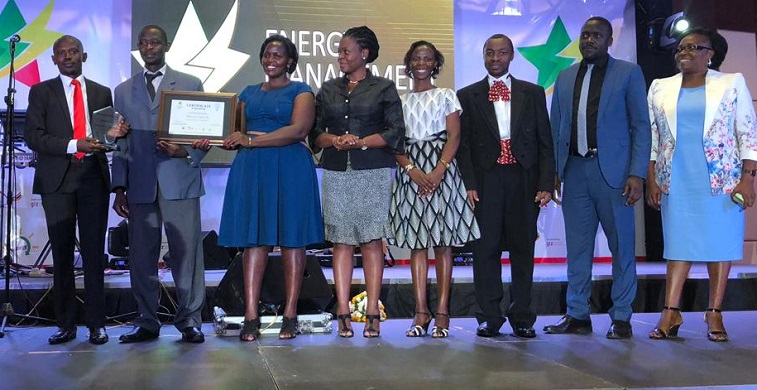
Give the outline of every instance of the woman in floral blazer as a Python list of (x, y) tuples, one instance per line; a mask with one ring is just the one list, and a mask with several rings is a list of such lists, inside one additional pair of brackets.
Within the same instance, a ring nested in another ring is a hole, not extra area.
[(717, 71), (727, 52), (727, 41), (715, 31), (698, 28), (687, 31), (676, 49), (675, 59), (681, 73), (668, 78), (655, 80), (650, 87), (648, 100), (653, 137), (647, 197), (648, 205), (662, 210), (664, 242), (664, 257), (667, 261), (667, 276), (665, 306), (657, 325), (648, 336), (654, 339), (675, 337), (682, 322), (679, 305), (683, 286), (693, 262), (706, 262), (710, 281), (709, 308), (704, 312), (708, 339), (716, 342), (729, 340), (722, 321), (721, 306), (732, 261), (742, 259), (745, 217), (743, 211), (755, 202), (754, 177), (757, 172), (757, 125), (751, 97), (741, 73), (721, 73)]

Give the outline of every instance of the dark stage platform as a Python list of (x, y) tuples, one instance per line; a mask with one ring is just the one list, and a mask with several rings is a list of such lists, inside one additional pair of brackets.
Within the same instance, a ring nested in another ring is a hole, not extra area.
[[(486, 340), (475, 336), (475, 319), (453, 317), (451, 335), (448, 339), (406, 338), (404, 332), (411, 322), (405, 318), (382, 322), (380, 339), (365, 339), (359, 335), (364, 325), (354, 324), (357, 334), (353, 339), (340, 339), (335, 333), (301, 335), (290, 341), (279, 341), (275, 335), (265, 335), (258, 341), (243, 344), (237, 338), (213, 336), (210, 323), (202, 327), (208, 336), (205, 344), (191, 345), (179, 342), (180, 336), (172, 326), (163, 326), (159, 340), (139, 344), (120, 345), (116, 340), (128, 327), (109, 327), (110, 343), (95, 347), (86, 341), (86, 330), (80, 327), (78, 339), (55, 347), (47, 344), (47, 338), (55, 329), (48, 327), (12, 328), (0, 342), (0, 364), (4, 389), (285, 389), (394, 389), (688, 389), (692, 388), (731, 389), (755, 388), (757, 376), (753, 363), (757, 360), (757, 311), (723, 313), (731, 339), (728, 343), (707, 342), (701, 313), (685, 313), (679, 341), (647, 339), (646, 332), (656, 324), (657, 314), (635, 314), (632, 320), (635, 336), (629, 340), (607, 340), (604, 336), (610, 321), (607, 315), (593, 315), (594, 333), (586, 336), (546, 335), (540, 331), (543, 326), (557, 321), (558, 316), (542, 316), (537, 321), (538, 338), (526, 341), (505, 335)], [(506, 324), (502, 331), (511, 331)]]
[[(566, 266), (562, 264), (537, 264), (535, 267), (533, 305), (538, 315), (557, 315), (565, 312), (565, 294), (567, 286)], [(11, 300), (17, 313), (32, 313), (44, 317), (53, 317), (51, 283), (52, 277), (30, 277), (22, 276), (12, 278)], [(409, 267), (405, 266), (385, 267), (381, 299), (386, 307), (389, 318), (410, 318), (414, 312), (414, 301)], [(637, 268), (639, 277), (637, 297), (634, 306), (635, 313), (658, 312), (662, 308), (665, 285), (665, 263), (639, 262)], [(733, 265), (724, 303), (723, 310), (757, 310), (757, 265)], [(128, 321), (136, 306), (131, 295), (128, 272), (120, 271), (105, 277), (107, 315)], [(453, 282), (451, 298), (451, 313), (453, 317), (472, 317), (477, 308), (473, 291), (472, 266), (456, 266), (453, 270)], [(685, 311), (702, 311), (707, 307), (708, 285), (706, 265), (695, 263), (685, 287), (681, 308)], [(610, 306), (611, 263), (596, 263), (594, 267), (594, 291), (591, 301), (594, 313), (606, 313)], [(212, 307), (225, 304), (216, 299), (219, 283), (225, 274), (225, 270), (206, 271), (207, 296), (203, 319), (208, 322), (212, 321)], [(172, 296), (174, 292), (170, 270), (161, 270), (160, 276), (165, 288), (161, 301), (168, 321), (173, 310)], [(353, 295), (365, 290), (362, 268), (355, 268), (352, 287)], [(435, 275), (432, 266), (429, 275), (429, 294), (432, 310), (436, 302)], [(503, 265), (502, 278), (507, 297), (507, 286), (510, 280), (510, 265)], [(323, 273), (328, 284), (333, 290), (333, 273), (331, 268), (323, 267)], [(77, 279), (77, 287), (83, 288), (83, 279)], [(324, 303), (328, 312), (332, 308)]]

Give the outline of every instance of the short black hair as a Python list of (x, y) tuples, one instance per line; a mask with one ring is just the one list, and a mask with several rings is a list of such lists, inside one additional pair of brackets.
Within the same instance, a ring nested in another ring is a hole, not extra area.
[(141, 29), (138, 37), (142, 35), (143, 32), (147, 30), (152, 29), (158, 30), (159, 34), (161, 35), (161, 39), (164, 41), (162, 42), (168, 44), (168, 39), (166, 31), (161, 27), (157, 25), (146, 25)]
[(53, 54), (55, 54), (56, 49), (60, 43), (61, 42), (65, 40), (70, 40), (75, 42), (78, 46), (80, 52), (83, 52), (83, 45), (81, 41), (77, 38), (73, 36), (69, 35), (63, 35), (57, 39), (56, 40), (53, 45), (52, 50), (53, 48)]
[(608, 32), (608, 38), (611, 38), (613, 33), (613, 28), (611, 22), (607, 19), (603, 17), (599, 16), (593, 16), (586, 20), (585, 24), (591, 21), (596, 21), (603, 25), (607, 28)]
[(709, 41), (714, 54), (708, 67), (714, 70), (719, 70), (720, 67), (725, 59), (728, 49), (728, 44), (725, 38), (715, 30), (699, 27), (695, 27), (684, 32), (680, 38), (681, 39), (689, 35), (695, 34), (705, 36)]
[(260, 48), (259, 58), (262, 65), (263, 55), (268, 44), (275, 42), (281, 43), (285, 49), (287, 56), (292, 62), (287, 66), (287, 73), (292, 74), (296, 69), (299, 57), (298, 52), (295, 45), (290, 39), (284, 36), (276, 34), (271, 36), (264, 40)]
[(509, 37), (503, 34), (499, 33), (491, 36), (485, 41), (483, 46), (482, 48), (482, 52), (486, 52), (486, 47), (491, 40), (498, 39), (504, 39), (508, 41), (511, 47), (511, 49), (514, 49), (512, 41)]
[(379, 54), (379, 48), (380, 48), (378, 40), (374, 32), (366, 26), (348, 28), (343, 35), (344, 37), (348, 37), (355, 40), (361, 49), (368, 49), (370, 54), (366, 58), (366, 63), (371, 63), (377, 59)]
[(419, 47), (426, 46), (434, 52), (434, 58), (436, 62), (435, 66), (431, 72), (431, 77), (435, 79), (440, 72), (445, 60), (443, 54), (430, 42), (422, 40), (412, 43), (409, 49), (406, 53), (404, 59), (405, 73), (408, 77), (413, 78), (410, 64), (412, 57), (413, 52)]

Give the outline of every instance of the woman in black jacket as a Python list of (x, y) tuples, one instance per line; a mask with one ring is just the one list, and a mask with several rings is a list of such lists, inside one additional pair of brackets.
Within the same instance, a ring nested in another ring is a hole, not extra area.
[(388, 221), (392, 177), (391, 170), (395, 165), (395, 154), (403, 152), (405, 128), (400, 98), (392, 81), (372, 74), (366, 67), (378, 57), (379, 45), (374, 32), (366, 26), (347, 29), (339, 45), (338, 63), (343, 76), (324, 83), (316, 98), (316, 120), (313, 136), (317, 147), (323, 148), (322, 163), (323, 170), (322, 195), (326, 240), (334, 243), (333, 254), (334, 274), (338, 303), (337, 314), (340, 337), (352, 337), (354, 333), (351, 327), (349, 305), (353, 266), (354, 246), (360, 245), (367, 288), (366, 324), (363, 337), (379, 337), (380, 316), (378, 302), (383, 274), (383, 259), (382, 241)]

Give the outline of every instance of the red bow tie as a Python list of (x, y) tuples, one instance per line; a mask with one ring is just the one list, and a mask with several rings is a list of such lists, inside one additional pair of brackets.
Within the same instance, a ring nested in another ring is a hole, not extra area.
[(491, 102), (501, 101), (510, 102), (510, 89), (506, 86), (504, 82), (500, 80), (501, 81), (495, 81), (490, 88), (488, 96), (488, 100)]

